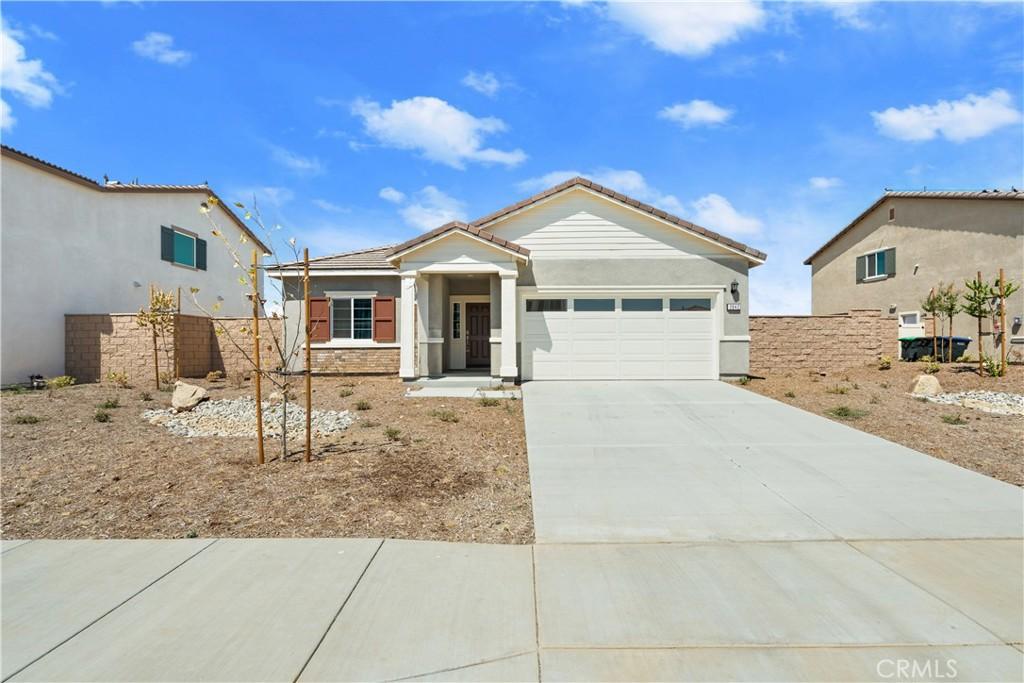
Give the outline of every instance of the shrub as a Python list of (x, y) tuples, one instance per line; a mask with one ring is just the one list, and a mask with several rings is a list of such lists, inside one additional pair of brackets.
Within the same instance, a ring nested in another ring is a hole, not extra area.
[(917, 361), (921, 363), (930, 363), (934, 361), (935, 359), (930, 355), (925, 355), (918, 357)]
[(995, 359), (994, 357), (983, 355), (982, 360), (982, 366), (985, 374), (991, 377), (996, 377), (1000, 376), (1000, 362)]
[(738, 381), (739, 384), (744, 386), (749, 384), (751, 380), (749, 376), (744, 375), (739, 378)]
[(859, 419), (867, 415), (867, 411), (857, 410), (844, 405), (842, 405), (826, 410), (825, 413), (829, 416), (845, 420), (854, 420)]
[(845, 395), (849, 392), (849, 388), (836, 384), (831, 386), (826, 389), (826, 393), (830, 394), (841, 395)]
[(927, 374), (935, 374), (939, 372), (941, 368), (940, 364), (936, 362), (928, 362), (925, 367), (923, 371)]
[(954, 425), (962, 425), (967, 423), (967, 420), (963, 419), (960, 414), (954, 415), (947, 415), (941, 415), (941, 419), (945, 424)]
[(342, 388), (339, 392), (339, 396), (342, 398), (346, 398), (351, 396), (355, 393), (352, 389), (346, 388)]
[(101, 403), (98, 407), (105, 410), (114, 409), (119, 407), (119, 401), (116, 397), (108, 399)]
[(878, 365), (878, 370), (889, 370), (892, 366), (893, 360), (890, 356), (884, 355), (879, 358)]
[(393, 427), (389, 427), (384, 429), (384, 435), (391, 441), (396, 441), (400, 438), (401, 430)]
[(76, 383), (76, 379), (71, 376), (64, 375), (51, 378), (47, 380), (47, 386), (51, 389), (59, 389), (69, 387)]
[(174, 373), (170, 371), (164, 371), (159, 373), (159, 381), (161, 385), (173, 385), (176, 380)]
[(207, 373), (206, 378), (207, 381), (220, 381), (223, 377), (223, 373), (219, 370), (214, 370)]
[(962, 363), (972, 363), (976, 360), (969, 354), (964, 354), (957, 358), (955, 362)]
[(2, 390), (4, 394), (20, 395), (29, 392), (26, 386), (16, 384)]
[(14, 419), (14, 423), (24, 425), (35, 424), (41, 421), (41, 418), (34, 415), (28, 414), (23, 414), (19, 415), (16, 415)]
[(94, 421), (101, 423), (106, 423), (111, 421), (111, 414), (101, 409), (96, 411), (94, 415)]
[(786, 392), (785, 392), (784, 396), (788, 398), (795, 398), (796, 396), (795, 392), (791, 390)]
[(448, 409), (441, 410), (435, 410), (431, 412), (431, 415), (443, 422), (454, 423), (458, 423), (460, 419), (455, 411)]
[(493, 407), (499, 405), (500, 401), (498, 399), (487, 397), (483, 397), (479, 399), (479, 404), (483, 407)]
[(372, 420), (360, 421), (360, 426), (363, 428), (373, 428), (378, 427), (380, 423)]
[(356, 402), (354, 406), (356, 410), (361, 411), (365, 411), (370, 410), (372, 406), (369, 401), (361, 400)]
[(141, 392), (140, 397), (139, 397), (141, 401), (146, 402), (152, 401), (152, 396), (149, 391), (145, 391)]
[(116, 371), (109, 371), (106, 376), (107, 381), (120, 388), (129, 388), (130, 385), (127, 373)]

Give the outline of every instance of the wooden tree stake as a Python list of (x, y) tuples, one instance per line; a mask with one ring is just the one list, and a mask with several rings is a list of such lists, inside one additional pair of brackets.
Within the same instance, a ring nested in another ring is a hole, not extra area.
[(311, 326), (310, 322), (311, 308), (309, 286), (309, 250), (305, 247), (304, 252), (304, 312), (303, 317), (305, 324), (305, 382), (306, 404), (305, 431), (305, 462), (311, 462), (311, 414), (312, 410), (311, 389)]
[(263, 465), (265, 462), (263, 430), (261, 383), (260, 347), (259, 320), (259, 314), (260, 300), (258, 284), (258, 253), (254, 248), (252, 255), (251, 277), (253, 290), (252, 294), (253, 338), (253, 356), (255, 368), (254, 378), (257, 430), (258, 464)]
[(1006, 330), (1005, 305), (1005, 288), (1004, 271), (1001, 267), (999, 270), (999, 304), (1001, 348), (1001, 353), (1000, 376), (1005, 376), (1007, 359), (1006, 342)]
[[(936, 360), (938, 356), (937, 349), (936, 325), (937, 319), (937, 311), (932, 311), (932, 322), (933, 350), (932, 359)], [(929, 298), (934, 297), (934, 288), (932, 288), (929, 293)]]
[(178, 333), (180, 324), (181, 308), (181, 287), (177, 287), (176, 306), (176, 315), (174, 323), (173, 335), (174, 345), (174, 374), (176, 379), (181, 376), (179, 354), (179, 337)]
[[(157, 390), (160, 391), (159, 360), (157, 335), (157, 331), (155, 326), (152, 327), (152, 336), (154, 360), (154, 371), (155, 385)], [(154, 288), (152, 283), (149, 284), (149, 305), (150, 311), (152, 311), (153, 305), (153, 298)]]
[[(978, 324), (978, 368), (979, 378), (984, 376), (983, 362), (984, 354), (983, 350), (982, 323), (982, 318), (979, 311)], [(981, 271), (977, 271), (977, 282), (982, 283), (982, 275)]]

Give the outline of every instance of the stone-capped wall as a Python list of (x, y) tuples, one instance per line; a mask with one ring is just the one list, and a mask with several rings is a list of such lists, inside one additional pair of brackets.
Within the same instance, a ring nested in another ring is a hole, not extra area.
[(898, 322), (896, 318), (885, 316), (878, 310), (852, 310), (845, 314), (813, 316), (750, 316), (750, 366), (752, 375), (791, 370), (835, 371), (872, 363), (885, 354), (895, 359), (899, 358)]
[[(125, 373), (132, 383), (154, 381), (152, 331), (137, 325), (135, 314), (100, 314), (96, 315), (65, 315), (65, 373), (74, 377), (80, 382), (96, 381), (105, 377), (111, 372)], [(158, 352), (160, 371), (173, 370), (174, 340), (169, 336), (164, 339), (158, 339)]]

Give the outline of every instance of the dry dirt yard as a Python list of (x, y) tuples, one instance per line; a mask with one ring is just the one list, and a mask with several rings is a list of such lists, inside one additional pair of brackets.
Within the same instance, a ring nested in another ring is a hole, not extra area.
[[(961, 407), (922, 401), (907, 394), (914, 378), (923, 372), (924, 364), (894, 361), (891, 370), (881, 370), (875, 365), (820, 375), (804, 371), (794, 371), (751, 380), (745, 388), (942, 459), (1018, 486), (1024, 486), (1024, 417), (991, 414)], [(944, 364), (936, 376), (945, 392), (984, 390), (1024, 394), (1024, 366), (1011, 366), (1003, 378), (978, 377), (976, 365)], [(841, 406), (864, 413), (860, 417), (839, 419), (827, 412)]]
[[(257, 467), (255, 438), (177, 437), (139, 417), (144, 410), (169, 406), (171, 394), (146, 387), (124, 388), (94, 384), (16, 394), (5, 391), (0, 399), (2, 538), (126, 538), (223, 537), (383, 537), (502, 543), (531, 543), (534, 535), (521, 401), (503, 400), (489, 407), (474, 399), (404, 398), (406, 386), (396, 378), (314, 378), (313, 407), (320, 410), (352, 410), (359, 418), (343, 434), (313, 441), (314, 462), (302, 463), (302, 432), (293, 435), (290, 457), (280, 461), (280, 441), (266, 440), (267, 465)], [(225, 381), (187, 380), (209, 388), (212, 399), (251, 395), (250, 386), (236, 387)], [(119, 407), (109, 409), (110, 422), (95, 422), (98, 405), (115, 398)], [(369, 409), (354, 410), (359, 401), (369, 402)]]

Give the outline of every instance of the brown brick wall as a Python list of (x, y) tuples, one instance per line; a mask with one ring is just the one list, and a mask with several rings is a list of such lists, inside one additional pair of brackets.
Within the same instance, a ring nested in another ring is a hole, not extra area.
[(314, 372), (345, 374), (398, 374), (400, 362), (400, 348), (350, 348), (348, 349), (312, 349), (311, 354), (311, 359)]
[(848, 314), (817, 316), (750, 316), (750, 367), (753, 375), (790, 370), (836, 371), (874, 362), (882, 355), (899, 358), (898, 320), (884, 315), (878, 310), (851, 310)]
[[(216, 321), (211, 332), (210, 358), (210, 369), (222, 371), (227, 377), (237, 374), (248, 376), (252, 369), (251, 359), (253, 355), (251, 330), (252, 326), (252, 318), (221, 318)], [(260, 320), (261, 354), (261, 367), (276, 367), (280, 365), (280, 360), (274, 344), (274, 334), (279, 340), (282, 328), (282, 319), (270, 318)]]
[(199, 316), (179, 315), (176, 326), (176, 350), (179, 366), (179, 374), (183, 377), (203, 377), (208, 373), (211, 367), (211, 346), (212, 328), (209, 319)]

